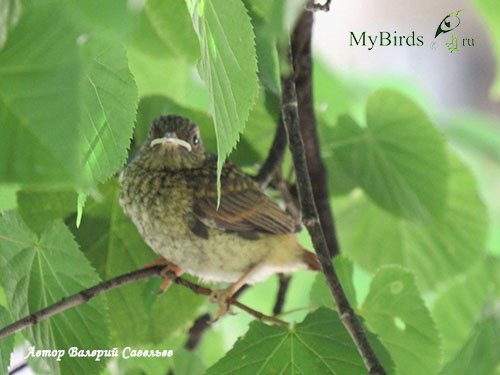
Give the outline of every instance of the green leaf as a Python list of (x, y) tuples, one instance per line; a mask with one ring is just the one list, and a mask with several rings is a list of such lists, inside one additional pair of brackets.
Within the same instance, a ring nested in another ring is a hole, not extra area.
[(134, 125), (138, 100), (137, 88), (128, 67), (126, 52), (121, 46), (90, 37), (82, 46), (82, 53), (85, 57), (86, 62), (83, 95), (83, 116), (80, 124), (85, 141), (82, 145), (82, 160), (85, 170), (92, 176), (92, 180), (96, 183), (105, 181), (122, 167), (126, 159)]
[(369, 293), (360, 310), (360, 314), (365, 318), (366, 324), (371, 331), (379, 335), (380, 340), (390, 352), (396, 366), (396, 373), (401, 374), (429, 374), (436, 373), (441, 357), (439, 335), (431, 316), (415, 284), (414, 277), (410, 272), (399, 266), (387, 266), (380, 269), (375, 275), (372, 281)]
[(444, 128), (451, 142), (474, 172), (475, 177), (481, 193), (484, 202), (488, 202), (489, 222), (489, 238), (486, 245), (486, 249), (492, 253), (500, 254), (500, 201), (498, 198), (498, 185), (500, 181), (500, 134), (498, 126), (498, 120), (492, 116), (481, 115), (477, 114), (464, 114), (462, 113), (449, 121)]
[[(366, 89), (359, 87), (360, 84), (346, 79), (341, 75), (332, 71), (319, 57), (313, 59), (314, 68), (313, 71), (313, 94), (315, 102), (316, 112), (327, 122), (333, 124), (337, 122), (337, 117), (343, 114), (356, 112), (358, 107), (366, 102)], [(328, 139), (332, 139), (332, 135), (324, 134)]]
[(139, 1), (135, 2), (120, 0), (108, 0), (97, 5), (94, 0), (67, 0), (63, 1), (59, 1), (59, 5), (64, 5), (71, 20), (78, 27), (80, 34), (87, 35), (91, 34), (98, 35), (102, 39), (106, 39), (111, 43), (118, 44), (122, 43), (128, 39), (137, 25), (139, 17), (143, 10), (145, 4)]
[(146, 5), (145, 12), (153, 29), (170, 51), (189, 62), (196, 63), (200, 57), (200, 53), (194, 29), (187, 10), (185, 0), (173, 0), (166, 2), (162, 0), (149, 0)]
[(345, 195), (352, 191), (357, 185), (356, 181), (351, 176), (350, 172), (344, 170), (332, 151), (332, 146), (335, 142), (335, 139), (331, 136), (336, 133), (334, 128), (327, 123), (322, 115), (318, 115), (317, 121), (319, 138), (321, 141), (321, 155), (328, 173), (328, 189), (332, 196)]
[[(232, 160), (237, 159), (243, 164), (249, 165), (263, 162), (267, 156), (272, 144), (279, 117), (279, 97), (267, 90), (261, 89), (257, 98), (254, 106), (250, 112), (246, 129), (241, 141), (236, 149), (231, 155)], [(251, 151), (253, 155), (249, 155)], [(250, 146), (252, 150), (249, 150)]]
[[(281, 92), (280, 82), (279, 63), (277, 48), (277, 37), (273, 29), (274, 25), (272, 25), (262, 17), (256, 13), (250, 10), (251, 21), (255, 34), (255, 42), (258, 66), (258, 73), (260, 81), (265, 88), (270, 90), (274, 94), (279, 96)], [(247, 8), (251, 5), (246, 2), (246, 3)]]
[[(159, 297), (154, 294), (159, 288), (160, 278), (153, 282), (141, 281), (114, 290), (107, 293), (108, 304), (110, 308), (111, 326), (115, 342), (119, 345), (129, 346), (135, 344), (164, 340), (193, 320), (199, 306), (205, 299), (184, 288), (174, 285), (165, 293)], [(79, 228), (72, 228), (77, 239), (86, 255), (97, 269), (102, 278), (106, 279), (141, 268), (157, 257), (147, 246), (128, 217), (123, 213), (118, 201), (119, 189), (117, 181), (112, 180), (102, 187), (102, 201), (89, 200), (86, 205), (86, 213)], [(179, 306), (178, 301), (182, 301), (182, 310)], [(74, 225), (74, 219), (69, 219), (70, 223)]]
[(416, 274), (418, 285), (424, 289), (433, 289), (439, 284), (464, 271), (478, 261), (484, 249), (487, 229), (487, 215), (484, 205), (479, 197), (473, 176), (458, 158), (450, 154), (451, 172), (444, 215), (441, 219), (424, 223), (397, 218), (374, 205), (358, 191), (352, 193), (352, 203), (341, 208), (337, 213), (340, 238), (345, 254), (367, 270), (376, 271), (381, 265), (399, 264), (409, 268)]
[(17, 198), (16, 193), (21, 188), (17, 185), (11, 184), (0, 184), (0, 212), (18, 208), (17, 207)]
[[(345, 293), (352, 307), (356, 309), (357, 306), (356, 293), (353, 282), (353, 265), (351, 261), (344, 256), (340, 255), (335, 257), (333, 260), (334, 267), (338, 275)], [(310, 300), (312, 305), (323, 305), (333, 309), (336, 309), (331, 293), (326, 283), (325, 276), (322, 274), (318, 274), (312, 287), (311, 291)]]
[(203, 77), (207, 84), (211, 103), (211, 111), (215, 124), (217, 139), (218, 163), (218, 173), (219, 175), (224, 161), (236, 144), (245, 126), (250, 110), (253, 106), (258, 93), (257, 64), (254, 37), (251, 22), (243, 3), (239, 1), (209, 0), (186, 0), (199, 39), (202, 59), (201, 69)]
[(135, 48), (129, 48), (127, 54), (129, 58), (129, 65), (137, 84), (140, 96), (143, 97), (154, 95), (166, 95), (180, 105), (185, 107), (208, 112), (210, 105), (207, 91), (199, 77), (195, 67), (188, 64), (181, 60), (168, 58), (161, 58), (148, 55)]
[(500, 367), (500, 318), (497, 312), (497, 316), (493, 315), (486, 318), (477, 323), (466, 343), (454, 359), (446, 364), (440, 374), (445, 375), (491, 374), (498, 374)]
[(174, 367), (175, 373), (179, 374), (200, 375), (206, 374), (206, 369), (197, 354), (192, 352), (182, 348), (183, 349), (176, 350), (174, 357)]
[(496, 79), (491, 89), (491, 93), (496, 100), (500, 99), (500, 10), (498, 7), (498, 3), (494, 0), (475, 0), (474, 3), (486, 21), (486, 25), (490, 34), (489, 41), (491, 39), (496, 56), (497, 66)]
[(332, 152), (346, 173), (350, 175), (379, 206), (397, 215), (409, 218), (417, 218), (425, 222), (441, 214), (445, 205), (448, 176), (448, 165), (445, 144), (441, 135), (423, 111), (407, 97), (395, 91), (389, 90), (379, 90), (368, 99), (366, 114), (367, 128), (360, 127), (351, 117), (342, 116), (332, 138), (336, 140)]
[(0, 52), (0, 117), (2, 125), (0, 129), (0, 181), (41, 185), (55, 184), (73, 185), (82, 183), (78, 149), (80, 108), (79, 107), (79, 88), (81, 72), (76, 41), (76, 33), (59, 7), (52, 6), (50, 2), (41, 2), (36, 5), (26, 6), (18, 25), (10, 32), (6, 45)]
[(22, 190), (17, 193), (19, 207), (18, 211), (24, 221), (31, 229), (37, 233), (41, 233), (47, 224), (47, 223), (56, 219), (60, 219), (65, 217), (76, 210), (77, 206), (77, 193), (66, 191), (38, 191)]
[(128, 48), (136, 50), (142, 54), (148, 55), (146, 57), (165, 58), (171, 55), (175, 56), (175, 52), (171, 50), (169, 46), (165, 42), (158, 34), (151, 22), (151, 20), (145, 10), (139, 14), (138, 22), (134, 29), (132, 34), (127, 44)]
[[(207, 374), (276, 374), (281, 373), (322, 374), (366, 374), (366, 370), (354, 344), (339, 319), (337, 313), (325, 308), (321, 308), (307, 316), (305, 320), (295, 326), (287, 327), (268, 326), (260, 322), (253, 322), (245, 336), (237, 341), (234, 347), (218, 362), (208, 370)], [(370, 334), (370, 341), (375, 347), (375, 351), (388, 371), (394, 366), (386, 350), (374, 336)]]
[(303, 10), (306, 4), (306, 0), (247, 0), (245, 2), (250, 9), (257, 14), (265, 19), (272, 28), (275, 35), (281, 40), (289, 36), (295, 24), (297, 19)]
[[(19, 216), (13, 213), (6, 213), (0, 219), (0, 267), (3, 271), (0, 275), (0, 279), (5, 291), (13, 319), (17, 320), (84, 289), (99, 283), (100, 279), (78, 248), (69, 230), (59, 220), (48, 224), (39, 238), (31, 231)], [(28, 340), (39, 349), (67, 349), (73, 346), (83, 349), (107, 348), (108, 342), (108, 316), (103, 298), (99, 298), (77, 307), (73, 308), (28, 328), (24, 332)], [(105, 361), (96, 362), (93, 358), (66, 358), (59, 362), (52, 358), (45, 358), (52, 374), (83, 374), (98, 373)]]
[[(14, 336), (12, 335), (8, 337), (0, 340), (0, 374), (8, 374), (8, 368), (10, 364), (10, 357), (12, 352), (14, 348)], [(0, 328), (12, 323), (12, 320), (9, 312), (7, 309), (0, 305)]]
[(441, 335), (443, 346), (443, 357), (446, 362), (455, 356), (468, 338), (476, 320), (486, 302), (487, 298), (492, 292), (493, 286), (491, 282), (493, 278), (494, 272), (498, 271), (498, 263), (489, 258), (476, 264), (461, 280), (455, 282), (438, 297), (433, 307), (433, 315), (437, 326)]

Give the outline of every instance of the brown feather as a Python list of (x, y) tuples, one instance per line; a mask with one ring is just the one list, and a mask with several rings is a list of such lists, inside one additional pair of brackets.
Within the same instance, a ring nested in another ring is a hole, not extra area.
[(198, 219), (206, 225), (229, 231), (244, 232), (256, 232), (276, 234), (282, 234), (293, 233), (295, 228), (293, 218), (277, 205), (274, 201), (261, 191), (258, 185), (249, 177), (232, 164), (228, 163), (223, 168), (221, 179), (221, 199), (219, 208), (217, 210), (217, 196), (213, 192), (209, 194), (200, 188), (213, 185), (214, 177), (211, 173), (200, 174), (191, 182), (195, 192), (194, 197), (194, 212)]

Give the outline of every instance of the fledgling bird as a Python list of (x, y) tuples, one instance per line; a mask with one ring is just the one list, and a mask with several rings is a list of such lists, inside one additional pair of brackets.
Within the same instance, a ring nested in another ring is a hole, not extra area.
[[(125, 212), (133, 221), (146, 243), (162, 258), (154, 263), (166, 265), (165, 272), (172, 271), (179, 275), (185, 272), (207, 281), (232, 283), (228, 288), (217, 292), (214, 297), (222, 311), (237, 290), (246, 283), (256, 283), (275, 273), (294, 271), (300, 269), (320, 270), (316, 256), (299, 245), (294, 234), (295, 229), (294, 220), (260, 189), (257, 183), (232, 163), (226, 162), (222, 169), (220, 206), (217, 208), (217, 157), (204, 149), (197, 124), (180, 115), (159, 116), (153, 123), (148, 136), (137, 156), (124, 170), (120, 176), (121, 191), (120, 203)], [(166, 277), (161, 289), (166, 289), (171, 281)]]

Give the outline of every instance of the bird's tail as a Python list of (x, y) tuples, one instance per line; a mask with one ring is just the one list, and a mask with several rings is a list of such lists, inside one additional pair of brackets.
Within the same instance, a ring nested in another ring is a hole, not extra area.
[(303, 261), (306, 265), (309, 270), (317, 271), (321, 271), (321, 267), (317, 257), (314, 253), (305, 250), (303, 253), (302, 258)]

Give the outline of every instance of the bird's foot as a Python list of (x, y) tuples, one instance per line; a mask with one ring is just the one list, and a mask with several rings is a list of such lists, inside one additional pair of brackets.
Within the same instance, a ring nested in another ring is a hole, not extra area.
[(177, 278), (183, 274), (183, 270), (179, 267), (173, 263), (163, 258), (159, 258), (147, 264), (144, 268), (150, 268), (156, 266), (164, 266), (160, 273), (160, 274), (164, 279), (158, 292), (155, 293), (158, 295), (163, 293), (171, 286), (172, 282), (171, 273), (174, 273)]
[(234, 292), (232, 288), (228, 288), (226, 289), (214, 290), (209, 297), (209, 301), (213, 303), (217, 304), (217, 309), (216, 309), (214, 321), (218, 320), (221, 317), (229, 313), (229, 314), (233, 315), (235, 314), (231, 309), (230, 305)]

